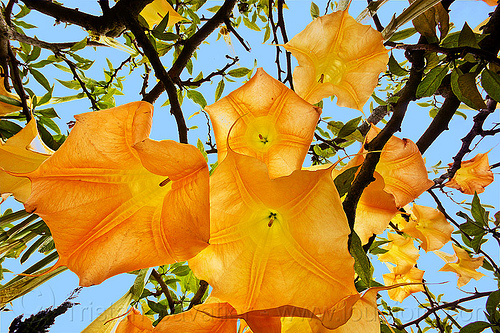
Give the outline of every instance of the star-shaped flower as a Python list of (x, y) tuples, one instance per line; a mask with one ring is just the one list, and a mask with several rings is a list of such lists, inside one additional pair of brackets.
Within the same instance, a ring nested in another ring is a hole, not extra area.
[(471, 257), (465, 250), (453, 244), (452, 246), (455, 252), (455, 255), (451, 255), (447, 253), (439, 251), (434, 251), (437, 255), (447, 262), (439, 271), (447, 271), (456, 273), (458, 277), (457, 285), (459, 288), (465, 285), (472, 279), (478, 280), (485, 276), (483, 273), (475, 271), (483, 264), (484, 257), (481, 256), (476, 258)]
[(228, 151), (227, 143), (237, 153), (255, 157), (264, 162), (268, 167), (271, 178), (288, 175), (293, 171), (301, 168), (313, 137), (315, 128), (322, 110), (309, 104), (280, 82), (270, 76), (262, 69), (258, 69), (255, 75), (245, 84), (217, 102), (205, 108), (212, 121), (217, 145), (219, 162), (224, 159)]
[(296, 57), (299, 64), (295, 69), (293, 75), (294, 86), (298, 95), (313, 104), (317, 103), (325, 97), (337, 96), (337, 105), (361, 110), (378, 83), (378, 75), (385, 70), (389, 59), (388, 53), (383, 44), (383, 39), (380, 33), (369, 26), (360, 24), (344, 10), (320, 17), (312, 21), (305, 29), (283, 46)]

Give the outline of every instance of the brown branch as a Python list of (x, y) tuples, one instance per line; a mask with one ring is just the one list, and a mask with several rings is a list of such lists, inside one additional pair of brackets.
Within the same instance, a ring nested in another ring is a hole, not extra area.
[(224, 22), (229, 32), (233, 33), (240, 43), (245, 49), (248, 53), (249, 52), (251, 51), (251, 47), (249, 43), (242, 38), (239, 34), (233, 27), (229, 18), (225, 18)]
[(424, 66), (424, 51), (408, 51), (405, 54), (412, 65), (410, 72), (409, 78), (404, 88), (402, 89), (400, 97), (394, 106), (392, 117), (386, 125), (373, 140), (365, 144), (365, 148), (368, 152), (358, 174), (354, 180), (350, 189), (343, 203), (343, 208), (346, 214), (351, 231), (354, 227), (356, 208), (364, 188), (374, 180), (373, 173), (380, 158), (380, 153), (385, 144), (397, 130), (399, 131), (409, 103), (416, 98), (415, 95), (417, 88), (422, 79), (422, 73)]
[(200, 280), (200, 286), (196, 293), (191, 300), (188, 307), (188, 310), (192, 308), (192, 307), (196, 305), (201, 304), (201, 301), (209, 285), (206, 281), (202, 280)]
[[(154, 46), (146, 35), (141, 26), (135, 17), (131, 15), (126, 15), (128, 19), (127, 26), (134, 35), (138, 43), (149, 60), (154, 70), (156, 76), (166, 89), (171, 107), (170, 112), (174, 117), (176, 121), (179, 137), (179, 142), (184, 143), (188, 143), (188, 138), (187, 134), (188, 130), (177, 95), (177, 90), (170, 76), (165, 69)], [(147, 95), (142, 99), (151, 103), (154, 102), (147, 99)]]
[(453, 158), (454, 161), (452, 166), (448, 170), (448, 178), (452, 179), (459, 167), (460, 168), (462, 160), (465, 155), (471, 151), (470, 147), (475, 137), (481, 134), (483, 130), (482, 127), (486, 119), (490, 114), (494, 112), (496, 108), (497, 102), (490, 98), (487, 104), (487, 108), (482, 110), (477, 114), (473, 118), (474, 122), (472, 127), (468, 134), (462, 139), (462, 145), (458, 153)]
[(119, 36), (125, 29), (125, 23), (123, 17), (125, 13), (132, 16), (137, 17), (144, 7), (154, 0), (122, 0), (116, 3), (112, 8), (108, 10), (101, 16), (92, 15), (82, 12), (77, 9), (68, 8), (52, 2), (51, 0), (21, 0), (28, 8), (33, 9), (52, 17), (58, 21), (74, 24), (82, 27), (97, 34), (112, 37)]
[(212, 78), (216, 76), (224, 76), (227, 69), (228, 69), (234, 65), (239, 61), (238, 57), (233, 58), (227, 55), (226, 54), (226, 58), (232, 60), (231, 62), (226, 64), (222, 69), (211, 73), (205, 77), (199, 80), (195, 81), (191, 81), (191, 79), (185, 81), (181, 81), (182, 86), (193, 86), (198, 87), (205, 82), (211, 81)]
[(426, 151), (442, 132), (449, 129), (448, 125), (461, 103), (460, 101), (451, 90), (451, 86), (449, 84), (449, 76), (448, 79), (448, 84), (446, 85), (448, 92), (444, 102), (429, 126), (416, 143), (417, 146), (422, 155)]
[(133, 56), (130, 56), (122, 62), (114, 71), (110, 78), (108, 82), (107, 81), (104, 87), (105, 89), (109, 88), (109, 87), (114, 79), (115, 78), (116, 78), (118, 73), (127, 63), (131, 61), (132, 57)]
[(151, 274), (153, 276), (160, 286), (167, 300), (171, 314), (174, 314), (175, 310), (175, 303), (171, 295), (167, 285), (158, 272), (153, 267)]
[(279, 45), (279, 41), (277, 33), (278, 27), (278, 25), (274, 23), (273, 10), (273, 0), (269, 0), (269, 13), (268, 18), (271, 28), (273, 35), (273, 39), (272, 43), (277, 45), (276, 46), (276, 51), (275, 62), (277, 66), (277, 77), (279, 81), (283, 81), (282, 80), (281, 74), (286, 72), (284, 72), (281, 67), (280, 57), (281, 49)]
[(10, 47), (8, 49), (9, 61), (11, 72), (13, 85), (16, 92), (19, 96), (21, 100), (22, 108), (22, 112), (26, 118), (27, 123), (32, 119), (32, 115), (30, 107), (28, 105), (28, 97), (24, 89), (18, 66), (19, 66), (19, 62), (16, 58), (14, 53)]
[(446, 48), (433, 44), (395, 44), (394, 47), (395, 49), (416, 50), (422, 50), (430, 52), (435, 52), (445, 54), (452, 59), (463, 58), (467, 54), (471, 54), (489, 62), (494, 63), (500, 66), (500, 59), (493, 54), (485, 50), (471, 47), (467, 46), (463, 47)]
[(402, 330), (407, 327), (413, 325), (417, 325), (431, 315), (439, 310), (446, 309), (455, 309), (460, 304), (467, 301), (473, 300), (484, 297), (489, 296), (493, 291), (488, 292), (478, 292), (473, 295), (442, 304), (429, 309), (423, 315), (416, 319), (407, 323), (403, 324), (404, 325), (393, 324), (398, 330)]
[[(188, 39), (183, 42), (183, 48), (181, 52), (168, 73), (172, 79), (172, 80), (177, 81), (180, 74), (183, 70), (194, 52), (197, 48), (219, 25), (223, 23), (226, 18), (230, 17), (237, 0), (225, 0), (224, 3), (214, 16), (210, 19), (194, 34)], [(151, 101), (155, 101), (165, 89), (164, 83), (160, 81), (155, 86), (144, 98), (144, 100)]]
[(5, 8), (4, 13), (5, 21), (9, 26), (11, 23), (11, 16), (13, 7), (16, 1), (17, 0), (9, 0), (9, 1)]
[(67, 57), (61, 56), (64, 61), (69, 67), (73, 75), (74, 79), (78, 81), (83, 91), (91, 103), (91, 106), (94, 111), (97, 111), (101, 108), (99, 108), (95, 99), (92, 95), (87, 89), (85, 84), (80, 77), (76, 69), (76, 65), (66, 58)]
[[(278, 18), (277, 25), (280, 29), (281, 34), (282, 36), (283, 42), (285, 45), (288, 41), (287, 33), (286, 31), (283, 13), (283, 6), (285, 2), (284, 0), (277, 0), (278, 10)], [(291, 66), (291, 54), (290, 52), (285, 50), (286, 61), (287, 65), (287, 72), (286, 70), (287, 75), (283, 81), (283, 83), (289, 82), (290, 87), (293, 91), (292, 67)]]

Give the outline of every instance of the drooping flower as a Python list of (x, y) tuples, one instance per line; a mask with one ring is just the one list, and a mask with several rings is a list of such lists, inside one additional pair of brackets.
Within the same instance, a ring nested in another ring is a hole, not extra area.
[(320, 17), (312, 21), (305, 29), (290, 40), (284, 47), (296, 57), (299, 64), (295, 69), (293, 74), (294, 86), (298, 95), (314, 105), (325, 97), (337, 96), (337, 105), (361, 110), (378, 83), (378, 75), (385, 70), (389, 58), (388, 53), (383, 44), (383, 39), (380, 33), (369, 26), (360, 24), (344, 10)]
[(190, 266), (197, 277), (206, 280), (213, 287), (212, 296), (231, 304), (240, 315), (253, 311), (273, 309), (283, 306), (295, 307), (312, 311), (326, 311), (346, 297), (357, 293), (353, 283), (354, 274), (353, 261), (346, 247), (349, 229), (340, 199), (330, 174), (331, 170), (304, 171), (298, 170), (287, 176), (270, 180), (265, 164), (255, 158), (238, 154), (229, 149), (226, 157), (211, 177), (211, 230), (210, 245), (190, 261)]
[(419, 239), (422, 241), (421, 246), (426, 252), (437, 250), (443, 247), (447, 242), (451, 240), (451, 235), (454, 229), (443, 214), (439, 210), (429, 207), (414, 204), (412, 211), (415, 218), (410, 218), (409, 222), (402, 231), (411, 236)]
[(399, 284), (407, 284), (396, 288), (388, 290), (388, 294), (391, 299), (396, 301), (401, 302), (407, 297), (413, 293), (425, 291), (422, 282), (424, 271), (417, 268), (413, 266), (410, 270), (403, 274), (395, 274), (393, 266), (388, 266), (392, 273), (383, 274), (384, 284), (388, 286)]
[(374, 234), (381, 234), (387, 227), (392, 218), (397, 214), (398, 210), (396, 206), (394, 196), (384, 191), (385, 185), (384, 181), (381, 175), (375, 171), (374, 174), (375, 181), (369, 184), (364, 190), (356, 208), (356, 216), (354, 229), (360, 238), (363, 244), (367, 243), (370, 237)]
[(484, 153), (485, 154), (478, 154), (470, 160), (462, 161), (460, 169), (457, 170), (453, 178), (445, 184), (445, 186), (457, 189), (463, 193), (473, 195), (475, 192), (480, 193), (484, 192), (485, 188), (494, 181), (494, 177), (489, 165), (488, 154)]
[[(22, 106), (16, 105), (14, 105), (0, 101), (0, 116), (6, 115), (14, 112), (22, 110)], [(20, 100), (19, 96), (13, 93), (6, 91), (4, 83), (5, 79), (4, 74), (0, 74), (0, 95), (5, 96), (20, 102)], [(0, 66), (0, 72), (3, 73), (3, 70)]]
[[(402, 139), (392, 136), (383, 148), (380, 159), (375, 170), (382, 176), (385, 183), (384, 190), (394, 196), (396, 205), (399, 208), (405, 206), (434, 184), (428, 177), (424, 161), (415, 143), (408, 139)], [(381, 130), (375, 126), (372, 126), (366, 137), (366, 141), (371, 141)], [(355, 163), (360, 163), (364, 158), (365, 151), (362, 147)]]
[(414, 246), (413, 239), (409, 238), (393, 233), (389, 233), (387, 238), (391, 241), (383, 248), (389, 251), (378, 256), (379, 261), (385, 262), (389, 262), (396, 265), (392, 270), (395, 274), (401, 275), (404, 274), (410, 270), (416, 263), (419, 256), (418, 249)]
[(217, 102), (205, 108), (210, 116), (213, 126), (217, 145), (219, 162), (224, 159), (228, 151), (227, 143), (237, 153), (255, 157), (264, 162), (268, 167), (271, 178), (288, 175), (293, 171), (300, 169), (309, 148), (322, 109), (313, 106), (300, 98), (295, 93), (280, 82), (270, 76), (262, 69), (258, 69), (255, 75), (245, 84)]
[[(456, 273), (458, 277), (457, 285), (459, 288), (465, 285), (472, 279), (478, 280), (485, 276), (483, 273), (475, 271), (483, 264), (484, 257), (480, 256), (476, 258), (471, 257), (465, 250), (453, 244), (452, 245), (456, 255), (451, 255), (447, 253), (440, 251), (434, 251), (434, 253), (447, 262), (439, 271), (447, 271)], [(456, 260), (456, 262), (452, 262)]]
[(155, 0), (143, 8), (140, 14), (145, 20), (148, 24), (151, 29), (153, 26), (159, 24), (164, 17), (168, 13), (169, 17), (167, 26), (172, 26), (176, 23), (185, 19), (177, 13), (167, 0)]
[(128, 271), (190, 259), (207, 245), (209, 234), (208, 168), (203, 157), (196, 147), (167, 140), (159, 142), (148, 139), (152, 116), (152, 105), (145, 102), (134, 102), (111, 109), (77, 115), (75, 124), (65, 144), (35, 171), (21, 175), (29, 178), (32, 183), (32, 193), (25, 205), (26, 211), (35, 212), (49, 225), (60, 258), (56, 266), (66, 266), (80, 277), (80, 285), (85, 286), (99, 283), (111, 276)]
[(16, 199), (22, 202), (26, 201), (30, 194), (31, 190), (31, 184), (28, 178), (24, 177), (17, 177), (6, 172), (21, 173), (33, 172), (43, 162), (51, 155), (48, 150), (42, 153), (33, 150), (32, 143), (37, 137), (38, 133), (35, 119), (32, 119), (23, 129), (4, 143), (0, 143), (0, 193), (12, 193)]

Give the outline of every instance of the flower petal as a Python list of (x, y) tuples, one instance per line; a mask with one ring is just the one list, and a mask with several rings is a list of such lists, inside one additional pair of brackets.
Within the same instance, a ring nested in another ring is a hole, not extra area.
[(431, 251), (438, 250), (444, 246), (447, 242), (451, 240), (451, 235), (454, 229), (441, 212), (434, 208), (422, 206), (415, 204), (414, 203), (412, 211), (416, 218), (417, 219), (411, 219), (409, 223), (406, 225), (402, 231), (411, 236), (420, 239), (422, 242), (421, 246), (426, 252)]
[(26, 201), (30, 194), (31, 190), (31, 184), (28, 178), (13, 175), (6, 172), (17, 173), (23, 173), (32, 172), (51, 155), (48, 153), (42, 153), (36, 152), (31, 149), (31, 144), (38, 134), (36, 122), (33, 118), (21, 131), (0, 145), (0, 193), (12, 193), (16, 199), (22, 202)]
[[(420, 292), (425, 290), (422, 284), (421, 285), (424, 271), (417, 268), (413, 267), (407, 272), (403, 274), (398, 274), (394, 273), (394, 267), (388, 266), (392, 273), (385, 274), (383, 275), (384, 283), (389, 286), (397, 284), (407, 284), (393, 289), (388, 290), (388, 294), (391, 299), (396, 301), (401, 302), (407, 297), (413, 293)], [(419, 283), (421, 284), (414, 284)]]
[(453, 178), (444, 185), (459, 190), (463, 193), (473, 195), (475, 192), (480, 193), (484, 192), (485, 188), (494, 181), (493, 173), (490, 168), (487, 153), (482, 154), (477, 154), (472, 160), (462, 161), (460, 169), (458, 169)]
[(406, 273), (415, 265), (417, 260), (419, 257), (418, 249), (414, 245), (412, 238), (406, 238), (402, 236), (397, 234), (389, 233), (388, 238), (391, 242), (384, 249), (389, 251), (378, 256), (379, 261), (392, 263), (396, 265), (392, 270), (394, 274), (402, 275)]
[[(328, 309), (348, 295), (356, 294), (353, 282), (353, 260), (347, 249), (349, 229), (339, 196), (331, 179), (331, 170), (296, 171), (289, 176), (270, 180), (265, 164), (252, 157), (241, 155), (229, 150), (226, 159), (218, 166), (211, 179), (211, 230), (210, 245), (190, 261), (190, 266), (197, 277), (206, 280), (213, 288), (212, 296), (233, 304), (239, 315), (254, 310), (264, 310), (285, 306), (297, 307), (317, 311)], [(303, 281), (309, 281), (304, 286)]]
[(135, 102), (115, 108), (76, 116), (77, 121), (68, 138), (58, 151), (35, 171), (25, 174), (32, 182), (32, 193), (25, 205), (26, 210), (37, 213), (47, 224), (51, 230), (60, 258), (58, 264), (66, 266), (80, 277), (80, 284), (86, 286), (99, 283), (111, 276), (125, 272), (189, 259), (207, 245), (209, 233), (208, 167), (202, 155), (195, 147), (170, 141), (157, 142), (147, 139), (151, 127), (152, 105), (144, 102)]
[(484, 274), (476, 271), (483, 263), (484, 257), (480, 256), (476, 258), (472, 258), (465, 250), (459, 247), (452, 244), (456, 256), (453, 256), (459, 260), (455, 263), (451, 263), (452, 258), (449, 254), (439, 251), (435, 251), (435, 253), (448, 263), (443, 266), (439, 271), (448, 271), (456, 273), (458, 276), (457, 286), (460, 288), (468, 283), (472, 279), (478, 280), (485, 276)]
[(167, 26), (172, 26), (176, 23), (185, 19), (176, 12), (167, 0), (155, 0), (146, 6), (145, 6), (140, 15), (145, 19), (151, 29), (155, 25), (159, 24), (164, 17), (168, 12), (169, 17)]
[(313, 104), (326, 97), (334, 95), (338, 98), (337, 105), (361, 110), (377, 85), (379, 73), (385, 70), (389, 58), (388, 53), (383, 44), (383, 39), (381, 34), (369, 26), (360, 24), (348, 14), (347, 11), (339, 11), (315, 19), (301, 32), (283, 46), (297, 58), (299, 66), (295, 68), (293, 75), (295, 88), (298, 95)]
[(221, 162), (227, 154), (227, 143), (236, 152), (244, 155), (253, 156), (266, 163), (271, 178), (288, 175), (293, 171), (300, 169), (309, 148), (322, 109), (313, 106), (302, 99), (280, 82), (270, 76), (263, 69), (258, 69), (255, 75), (247, 83), (224, 98), (204, 109), (209, 113), (213, 125), (218, 151), (218, 158)]

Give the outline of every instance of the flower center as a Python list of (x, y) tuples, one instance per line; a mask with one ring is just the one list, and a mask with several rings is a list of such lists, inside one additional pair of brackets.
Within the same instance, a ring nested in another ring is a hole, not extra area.
[(278, 141), (278, 133), (275, 127), (275, 120), (271, 117), (267, 116), (263, 116), (252, 119), (248, 124), (245, 134), (245, 138), (248, 143), (249, 147), (259, 152), (265, 152), (274, 144)]
[(346, 64), (341, 59), (337, 58), (331, 58), (328, 62), (324, 69), (319, 75), (318, 82), (327, 82), (331, 83), (335, 85), (339, 84), (342, 80), (342, 78), (347, 69)]

